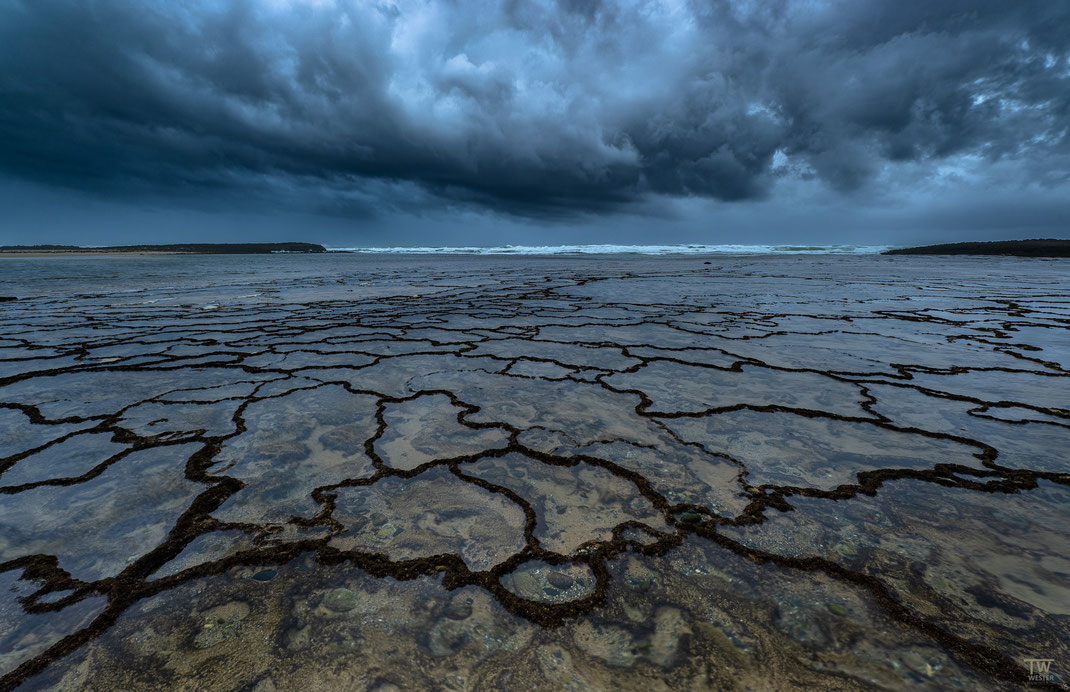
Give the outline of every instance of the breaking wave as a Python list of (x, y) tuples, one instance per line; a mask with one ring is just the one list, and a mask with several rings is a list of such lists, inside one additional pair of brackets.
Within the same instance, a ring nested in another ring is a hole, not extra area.
[(716, 245), (694, 244), (660, 245), (625, 245), (604, 244), (600, 245), (565, 245), (543, 246), (507, 245), (497, 246), (428, 246), (406, 247), (341, 247), (327, 248), (331, 252), (342, 252), (368, 254), (439, 254), (462, 255), (597, 255), (608, 254), (661, 255), (699, 255), (730, 254), (741, 255), (782, 254), (876, 254), (896, 246), (878, 245)]

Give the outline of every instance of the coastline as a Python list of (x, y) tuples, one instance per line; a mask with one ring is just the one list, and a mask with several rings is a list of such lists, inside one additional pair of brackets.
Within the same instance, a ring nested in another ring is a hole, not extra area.
[(885, 250), (882, 254), (889, 255), (988, 256), (1008, 256), (1030, 258), (1049, 258), (1070, 257), (1070, 239), (1045, 238), (1020, 240), (950, 243)]
[(116, 252), (106, 251), (102, 252), (82, 251), (57, 251), (55, 252), (0, 252), (0, 259), (16, 259), (20, 258), (27, 259), (49, 258), (108, 257), (139, 256), (174, 255), (194, 255), (203, 253), (196, 253), (169, 251), (144, 251)]
[(0, 257), (100, 256), (155, 254), (187, 254), (192, 255), (215, 254), (323, 254), (327, 251), (322, 245), (300, 242), (285, 242), (263, 243), (186, 243), (125, 245), (94, 247), (85, 247), (74, 245), (56, 245), (48, 244), (26, 245), (0, 245)]

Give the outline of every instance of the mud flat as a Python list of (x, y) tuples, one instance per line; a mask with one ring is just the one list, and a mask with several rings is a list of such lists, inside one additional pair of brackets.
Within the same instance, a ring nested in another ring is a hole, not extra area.
[(116, 264), (102, 259), (14, 262), (0, 280), (0, 294), (20, 296), (0, 309), (0, 689), (204, 689), (211, 690), (404, 689), (1019, 689), (1029, 682), (1029, 659), (1053, 659), (1050, 686), (1064, 683), (1070, 657), (1070, 269), (1066, 263), (989, 258), (964, 266), (903, 257), (498, 258), (294, 256), (247, 257), (154, 256)]

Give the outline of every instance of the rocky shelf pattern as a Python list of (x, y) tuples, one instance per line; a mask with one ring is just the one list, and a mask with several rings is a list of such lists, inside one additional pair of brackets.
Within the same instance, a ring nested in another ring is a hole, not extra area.
[(25, 297), (0, 309), (0, 689), (396, 689), (400, 688), (651, 689), (758, 687), (1017, 689), (1029, 676), (1028, 657), (1070, 664), (1070, 298), (1067, 266), (1051, 263), (1024, 277), (1005, 263), (949, 269), (875, 257), (585, 260), (491, 259), (329, 266), (330, 277), (246, 281), (209, 300), (202, 285)]

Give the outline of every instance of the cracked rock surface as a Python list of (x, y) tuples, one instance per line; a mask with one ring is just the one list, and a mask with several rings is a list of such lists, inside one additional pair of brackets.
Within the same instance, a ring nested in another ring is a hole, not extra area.
[(1019, 688), (1028, 678), (1027, 658), (1054, 658), (1053, 673), (1068, 678), (1070, 635), (1070, 262), (993, 258), (835, 257), (616, 258), (343, 257), (145, 257), (6, 261), (0, 268), (0, 292), (21, 297), (0, 307), (0, 689), (396, 689)]

